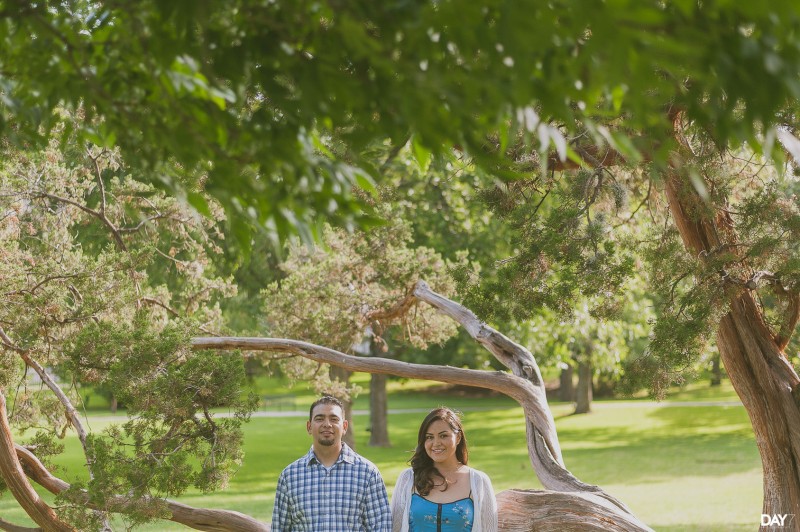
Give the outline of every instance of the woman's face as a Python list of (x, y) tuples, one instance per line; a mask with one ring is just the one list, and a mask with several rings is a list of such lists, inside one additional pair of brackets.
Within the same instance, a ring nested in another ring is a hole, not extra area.
[(461, 440), (461, 435), (453, 431), (449, 424), (442, 420), (436, 420), (429, 425), (425, 435), (425, 450), (429, 457), (433, 460), (435, 465), (450, 465), (455, 466), (458, 462), (456, 455), (456, 449)]

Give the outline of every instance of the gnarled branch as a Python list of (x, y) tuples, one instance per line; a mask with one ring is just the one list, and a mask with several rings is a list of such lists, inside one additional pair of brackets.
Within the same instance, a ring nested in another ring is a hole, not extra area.
[(45, 530), (59, 532), (70, 532), (74, 530), (72, 527), (60, 520), (54, 511), (38, 494), (32, 487), (24, 473), (16, 453), (7, 417), (5, 395), (0, 391), (0, 475), (17, 501), (35, 523)]
[[(407, 363), (378, 357), (359, 357), (345, 354), (332, 349), (296, 340), (269, 338), (204, 337), (192, 339), (192, 349), (214, 349), (288, 352), (313, 360), (345, 368), (349, 370), (431, 380), (490, 389), (503, 393), (519, 402), (525, 412), (529, 454), (536, 473), (545, 488), (562, 494), (556, 499), (562, 502), (574, 499), (588, 508), (597, 507), (592, 517), (618, 515), (619, 530), (651, 530), (636, 518), (625, 505), (598, 487), (581, 482), (564, 466), (553, 418), (547, 405), (543, 380), (537, 363), (529, 351), (479, 320), (470, 310), (432, 291), (425, 282), (419, 281), (412, 292), (414, 297), (431, 305), (464, 326), (470, 335), (510, 369), (511, 373), (486, 371)], [(555, 523), (561, 523), (562, 519), (547, 508), (529, 507), (524, 511)], [(401, 305), (410, 308), (407, 298)], [(517, 530), (530, 530), (530, 528), (503, 528)], [(607, 517), (597, 517), (598, 523)]]

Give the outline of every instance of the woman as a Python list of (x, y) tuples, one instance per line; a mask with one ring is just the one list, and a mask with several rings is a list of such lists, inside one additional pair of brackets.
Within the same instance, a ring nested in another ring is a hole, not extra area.
[(468, 466), (468, 451), (466, 438), (459, 418), (451, 409), (441, 407), (431, 411), (423, 421), (419, 430), (417, 447), (410, 461), (411, 468), (404, 470), (399, 477), (393, 493), (392, 508), (393, 532), (495, 532), (498, 526), (496, 502), (491, 482), (487, 475)]

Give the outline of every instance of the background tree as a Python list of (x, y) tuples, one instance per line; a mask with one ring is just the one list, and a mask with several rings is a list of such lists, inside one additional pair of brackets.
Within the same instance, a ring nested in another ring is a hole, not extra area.
[[(3, 484), (43, 529), (108, 528), (107, 511), (120, 511), (132, 525), (166, 514), (165, 498), (193, 486), (203, 491), (217, 489), (235, 471), (241, 457), (241, 425), (254, 407), (252, 400), (240, 397), (242, 361), (187, 352), (188, 335), (219, 330), (222, 324), (217, 300), (234, 289), (226, 280), (215, 275), (208, 255), (217, 251), (214, 219), (201, 217), (174, 198), (131, 178), (117, 152), (75, 142), (64, 151), (55, 143), (43, 151), (16, 151), (4, 145), (0, 181), (0, 278), (4, 293), (0, 314), (2, 434), (0, 457)], [(57, 440), (70, 428), (76, 430), (85, 454), (88, 476), (77, 471), (70, 490), (61, 490), (57, 509), (47, 507), (33, 492), (20, 466), (10, 430), (38, 429), (29, 443), (43, 461), (63, 450)], [(128, 409), (129, 420), (92, 433), (80, 418), (80, 386), (99, 382), (111, 387)], [(236, 417), (218, 420), (209, 409), (229, 405)], [(44, 390), (28, 385), (27, 372), (35, 372), (44, 384)], [(46, 368), (63, 377), (58, 381)]]
[(648, 319), (654, 316), (645, 299), (634, 301), (614, 319), (599, 320), (589, 313), (590, 303), (572, 309), (572, 314), (566, 317), (545, 311), (530, 320), (527, 330), (523, 327), (522, 338), (532, 346), (531, 352), (543, 366), (577, 369), (577, 388), (573, 388), (574, 371), (566, 372), (571, 382), (560, 384), (568, 387), (569, 396), (560, 399), (576, 403), (575, 414), (589, 413), (594, 393), (594, 379), (602, 376), (604, 386), (613, 389), (622, 377), (624, 364), (631, 358), (636, 358), (642, 355), (647, 344), (649, 328)]
[[(448, 265), (435, 251), (422, 247), (409, 247), (410, 232), (403, 222), (364, 233), (348, 234), (340, 230), (329, 229), (323, 233), (323, 247), (309, 248), (301, 244), (291, 245), (287, 260), (281, 265), (287, 276), (265, 289), (263, 293), (263, 314), (267, 330), (271, 335), (297, 339), (333, 346), (343, 352), (355, 352), (357, 344), (366, 343), (359, 354), (373, 356), (379, 353), (396, 354), (390, 340), (404, 341), (420, 350), (432, 343), (442, 343), (456, 332), (451, 320), (445, 320), (431, 309), (422, 307), (396, 318), (386, 306), (404, 297), (409, 287), (420, 278), (429, 278), (445, 293), (452, 292), (454, 285), (448, 274)], [(371, 405), (379, 409), (371, 411), (370, 445), (388, 446), (386, 381), (384, 376), (373, 376), (370, 391)], [(349, 373), (345, 373), (337, 387), (317, 365), (301, 359), (282, 363), (289, 374), (302, 378), (316, 377), (317, 391), (327, 391), (342, 396), (349, 407)], [(347, 443), (353, 445), (355, 426)], [(332, 380), (343, 374), (331, 373)]]

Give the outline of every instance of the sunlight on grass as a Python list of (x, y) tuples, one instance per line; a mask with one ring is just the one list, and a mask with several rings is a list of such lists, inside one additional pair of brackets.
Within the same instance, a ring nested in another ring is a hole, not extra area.
[[(709, 391), (700, 386), (682, 391), (665, 403), (642, 401), (595, 401), (592, 414), (575, 416), (571, 404), (555, 402), (552, 406), (567, 467), (584, 482), (599, 485), (628, 505), (635, 514), (656, 530), (674, 532), (755, 530), (761, 512), (761, 474), (760, 461), (745, 410), (739, 406), (681, 406), (681, 401), (728, 401), (730, 391), (722, 388)], [(415, 445), (417, 430), (426, 410), (444, 404), (464, 412), (464, 423), (470, 447), (470, 465), (489, 473), (496, 491), (512, 488), (541, 488), (528, 457), (522, 408), (503, 397), (448, 396), (441, 388), (409, 381), (392, 383), (389, 408), (419, 408), (422, 412), (391, 414), (389, 422), (392, 448), (368, 448), (368, 417), (360, 414), (353, 419), (358, 451), (380, 466), (390, 494), (398, 475), (406, 466)], [(178, 500), (194, 506), (235, 510), (269, 522), (277, 478), (283, 467), (306, 452), (311, 442), (305, 430), (306, 409), (314, 397), (313, 393), (298, 394), (298, 417), (254, 417), (245, 430), (245, 462), (226, 491), (205, 495), (190, 491)], [(84, 472), (76, 437), (69, 437), (61, 474), (67, 481)], [(19, 525), (33, 526), (7, 493), (0, 500), (0, 516)], [(182, 526), (162, 522), (140, 529), (150, 531), (185, 530)], [(106, 422), (97, 417), (90, 422), (99, 431)], [(364, 394), (357, 400), (356, 409), (368, 399)]]

